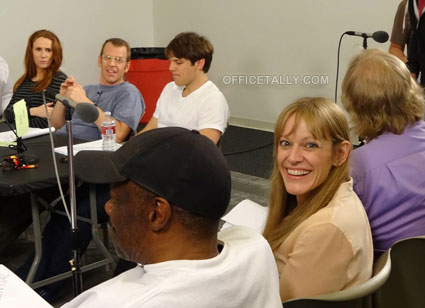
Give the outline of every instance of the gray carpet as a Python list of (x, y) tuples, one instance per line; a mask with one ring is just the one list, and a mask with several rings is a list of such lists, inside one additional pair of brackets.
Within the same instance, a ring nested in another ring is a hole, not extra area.
[(269, 178), (271, 174), (273, 159), (273, 133), (269, 132), (233, 126), (231, 124), (227, 129), (223, 136), (221, 144), (221, 149), (228, 163), (231, 170), (241, 173), (258, 177)]

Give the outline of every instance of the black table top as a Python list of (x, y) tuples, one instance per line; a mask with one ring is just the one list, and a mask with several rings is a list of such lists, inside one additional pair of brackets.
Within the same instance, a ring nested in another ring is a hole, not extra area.
[[(10, 196), (23, 194), (57, 185), (57, 181), (55, 175), (53, 160), (50, 144), (50, 139), (49, 134), (28, 139), (22, 140), (28, 149), (23, 154), (28, 156), (35, 155), (38, 159), (38, 168), (7, 171), (0, 167), (0, 196)], [(67, 183), (69, 173), (68, 168), (68, 164), (60, 161), (64, 156), (56, 153), (58, 172), (62, 183)], [(53, 133), (54, 147), (64, 146), (67, 142), (66, 136), (54, 134)], [(16, 154), (16, 151), (5, 147), (0, 147), (0, 159), (3, 160), (6, 156)], [(0, 130), (6, 130), (2, 126)]]

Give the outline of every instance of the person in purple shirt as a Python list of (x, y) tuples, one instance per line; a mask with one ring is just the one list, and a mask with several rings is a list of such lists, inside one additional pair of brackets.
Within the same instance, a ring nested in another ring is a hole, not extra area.
[(370, 49), (354, 57), (350, 64), (342, 85), (342, 103), (351, 117), (354, 127), (354, 132), (366, 140), (366, 144), (354, 150), (352, 157), (352, 175), (354, 182), (354, 189), (365, 207), (370, 221), (374, 243), (375, 259), (398, 240), (413, 236), (425, 235), (425, 144), (424, 99), (423, 91), (413, 78), (404, 63), (394, 56), (383, 51)]

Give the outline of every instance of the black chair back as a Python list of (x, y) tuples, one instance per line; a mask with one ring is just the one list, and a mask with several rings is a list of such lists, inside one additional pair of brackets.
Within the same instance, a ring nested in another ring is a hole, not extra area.
[(386, 282), (378, 292), (374, 296), (374, 308), (425, 308), (425, 236), (423, 237), (413, 237), (399, 241), (392, 246), (390, 251), (392, 267), (390, 276)]

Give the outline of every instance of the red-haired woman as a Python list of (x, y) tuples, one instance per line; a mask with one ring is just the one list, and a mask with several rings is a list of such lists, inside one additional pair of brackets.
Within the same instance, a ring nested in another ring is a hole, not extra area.
[(4, 113), (6, 118), (9, 123), (14, 123), (14, 118), (13, 105), (22, 99), (25, 100), (28, 112), (29, 122), (29, 126), (43, 128), (47, 127), (46, 112), (43, 104), (42, 91), (47, 90), (46, 94), (47, 112), (49, 116), (53, 108), (55, 97), (50, 95), (59, 93), (61, 83), (64, 82), (67, 77), (64, 73), (59, 70), (62, 62), (62, 49), (61, 44), (57, 36), (49, 30), (38, 30), (29, 37), (24, 60), (26, 71), (16, 82), (13, 89), (13, 95), (9, 104)]

